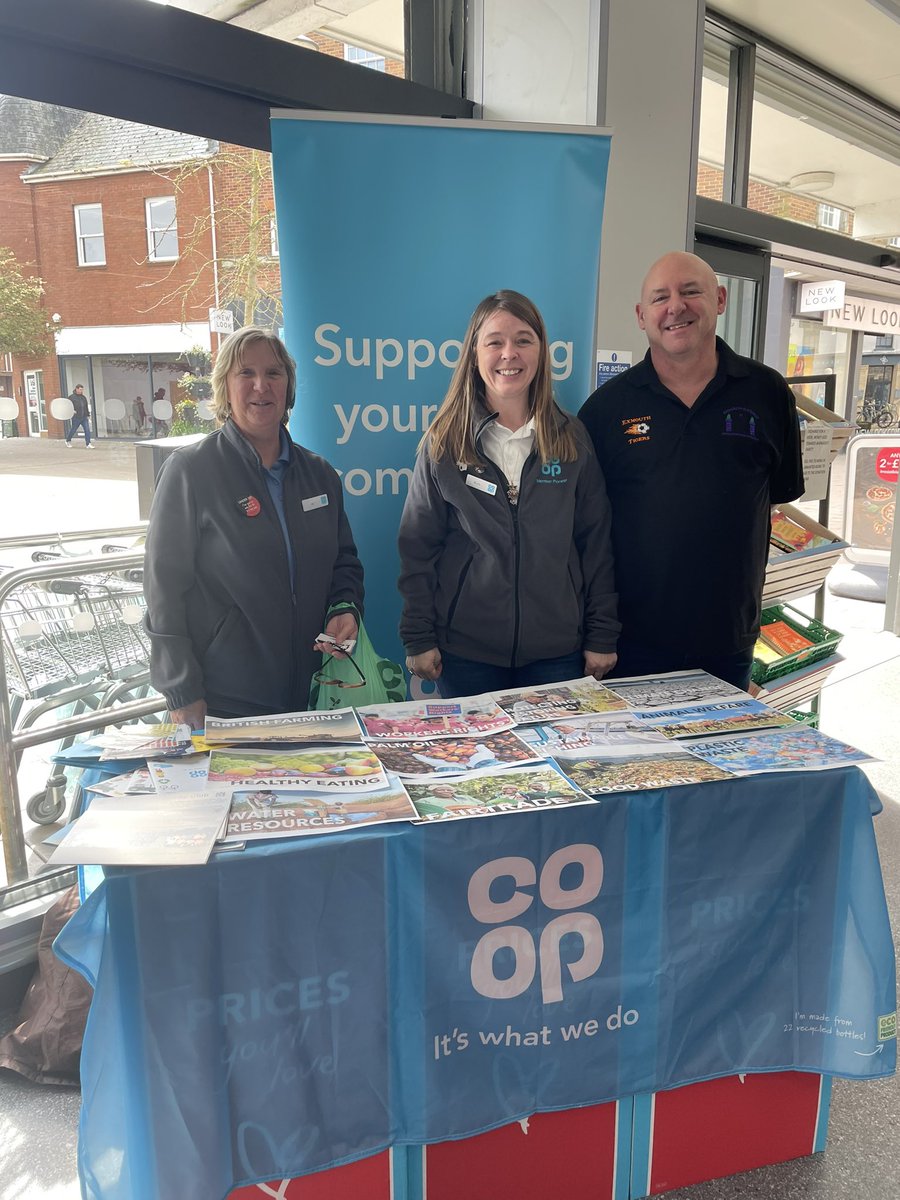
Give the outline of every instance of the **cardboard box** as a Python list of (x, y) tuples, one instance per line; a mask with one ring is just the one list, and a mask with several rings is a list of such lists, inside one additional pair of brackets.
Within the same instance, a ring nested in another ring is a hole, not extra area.
[(630, 1100), (551, 1113), (542, 1113), (476, 1137), (424, 1147), (422, 1191), (418, 1194), (411, 1178), (410, 1200), (548, 1200), (552, 1197), (563, 1197), (567, 1200), (628, 1200), (632, 1105)]
[(796, 1071), (730, 1077), (601, 1105), (536, 1115), (478, 1136), (421, 1147), (401, 1147), (343, 1166), (295, 1179), (278, 1180), (232, 1190), (228, 1200), (432, 1200), (603, 1200), (632, 1200), (813, 1153), (826, 1147), (831, 1078)]
[[(262, 1185), (254, 1185), (234, 1189), (227, 1200), (292, 1200), (394, 1200), (391, 1158), (395, 1151), (386, 1151), (379, 1154), (343, 1166), (293, 1179), (275, 1180)], [(398, 1192), (398, 1199), (406, 1196), (405, 1189)], [(401, 1153), (404, 1163), (406, 1157)]]
[(635, 1098), (632, 1174), (632, 1198), (649, 1196), (808, 1155), (826, 1148), (831, 1078), (796, 1071), (723, 1078)]

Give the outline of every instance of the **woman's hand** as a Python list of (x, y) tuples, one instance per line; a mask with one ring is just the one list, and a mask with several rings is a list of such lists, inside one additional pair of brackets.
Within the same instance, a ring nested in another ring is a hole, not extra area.
[[(356, 615), (350, 609), (336, 613), (328, 620), (324, 632), (335, 638), (336, 642), (355, 642), (358, 636), (358, 623)], [(315, 642), (314, 649), (327, 653), (339, 658), (346, 656), (335, 646), (326, 645)]]
[(615, 667), (617, 660), (617, 653), (599, 653), (584, 651), (585, 670), (584, 675), (592, 676), (597, 680), (601, 680)]
[(442, 673), (442, 663), (439, 649), (435, 648), (416, 655), (406, 656), (406, 666), (411, 675), (426, 680), (436, 681)]
[(192, 731), (204, 730), (207, 706), (205, 699), (199, 699), (179, 709), (169, 710), (170, 721), (179, 724), (187, 724)]

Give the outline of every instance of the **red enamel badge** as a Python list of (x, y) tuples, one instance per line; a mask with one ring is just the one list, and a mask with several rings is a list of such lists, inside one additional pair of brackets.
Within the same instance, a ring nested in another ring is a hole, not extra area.
[(261, 506), (259, 501), (253, 494), (238, 500), (238, 505), (243, 511), (247, 517), (255, 517), (261, 512)]

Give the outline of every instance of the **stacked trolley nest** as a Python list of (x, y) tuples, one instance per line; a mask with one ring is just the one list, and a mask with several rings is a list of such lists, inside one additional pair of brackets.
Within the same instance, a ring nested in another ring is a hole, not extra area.
[(146, 670), (149, 648), (143, 628), (144, 600), (140, 586), (111, 576), (101, 579), (52, 580), (19, 586), (6, 598), (0, 610), (0, 620), (9, 694), (26, 699), (42, 699), (76, 685), (125, 679)]
[[(0, 628), (10, 725), (15, 734), (44, 723), (47, 717), (66, 718), (106, 708), (126, 698), (149, 692), (149, 643), (143, 624), (144, 610), (141, 559), (123, 546), (103, 545), (101, 553), (71, 554), (62, 541), (34, 551), (30, 557), (37, 565), (19, 570), (0, 570)], [(57, 820), (64, 812), (67, 780), (61, 767), (53, 771), (44, 789), (30, 798), (25, 809), (30, 820), (43, 825)], [(125, 551), (119, 562), (109, 552)]]

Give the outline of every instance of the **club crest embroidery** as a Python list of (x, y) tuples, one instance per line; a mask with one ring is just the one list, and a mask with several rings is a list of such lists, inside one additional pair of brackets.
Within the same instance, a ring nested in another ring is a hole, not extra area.
[(726, 410), (724, 420), (723, 436), (732, 436), (748, 438), (752, 440), (758, 440), (759, 418), (755, 412), (747, 408), (737, 407)]
[(621, 420), (622, 431), (628, 445), (649, 441), (651, 432), (651, 419), (649, 415), (628, 418)]
[(237, 501), (238, 507), (244, 512), (245, 516), (252, 518), (258, 516), (261, 510), (261, 506), (259, 501), (254, 495), (249, 495)]

